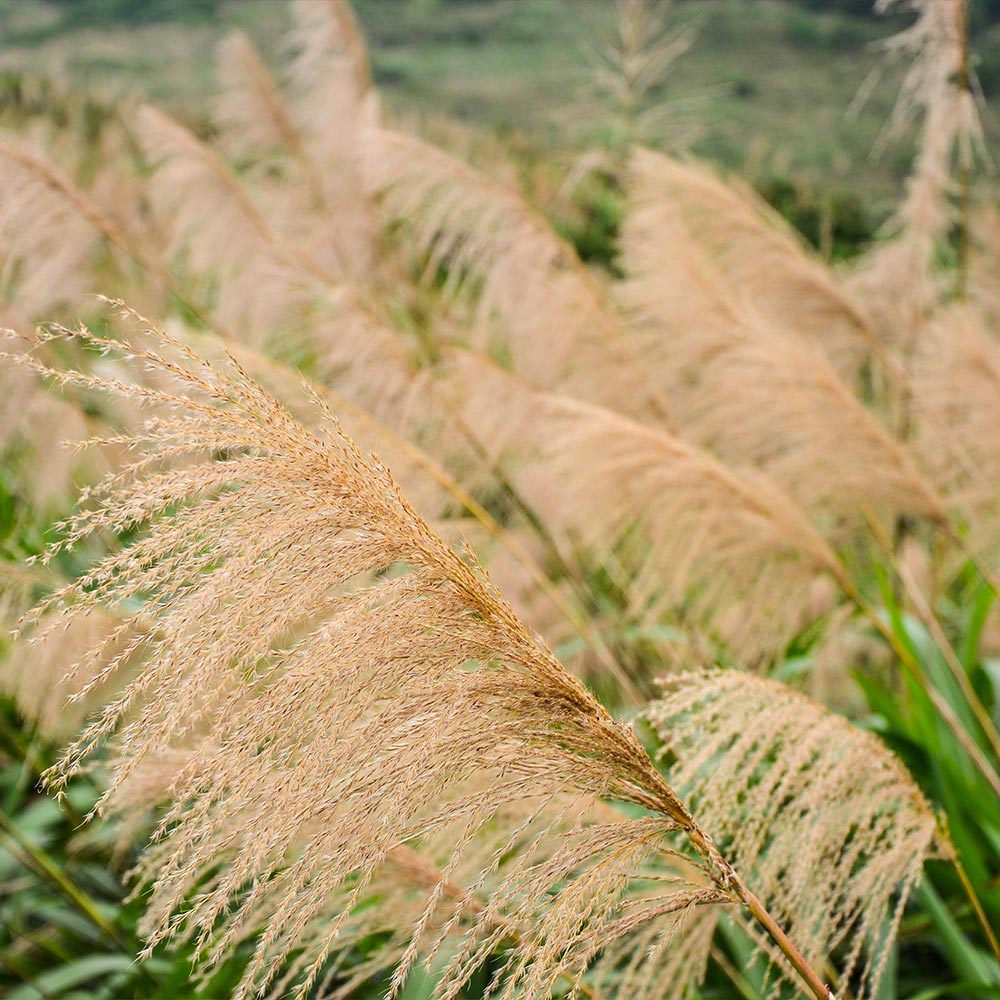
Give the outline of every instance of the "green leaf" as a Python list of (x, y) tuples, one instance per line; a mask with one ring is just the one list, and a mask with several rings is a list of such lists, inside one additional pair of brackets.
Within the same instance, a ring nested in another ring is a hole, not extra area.
[(106, 954), (89, 956), (55, 968), (38, 975), (32, 982), (23, 985), (7, 995), (6, 1000), (46, 1000), (54, 996), (63, 996), (67, 990), (111, 974), (131, 970), (135, 963), (134, 959), (121, 954)]
[(992, 957), (975, 947), (961, 928), (927, 878), (921, 884), (917, 894), (938, 934), (940, 945), (947, 955), (952, 968), (970, 983), (985, 986), (1000, 987), (1000, 967)]

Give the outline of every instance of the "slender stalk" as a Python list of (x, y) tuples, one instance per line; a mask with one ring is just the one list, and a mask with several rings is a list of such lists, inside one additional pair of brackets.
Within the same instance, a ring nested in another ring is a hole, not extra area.
[[(35, 781), (36, 786), (41, 779), (45, 768), (40, 762), (38, 754), (33, 746), (24, 742), (0, 717), (0, 739), (15, 756), (21, 759)], [(58, 801), (61, 809), (67, 821), (75, 829), (81, 827), (86, 820), (73, 805), (66, 796), (60, 796)]]
[[(117, 928), (101, 912), (97, 904), (65, 875), (47, 852), (29, 840), (4, 813), (0, 812), (0, 833), (7, 835), (3, 839), (9, 841), (8, 847), (15, 856), (19, 856), (25, 865), (51, 884), (66, 898), (114, 944), (127, 956), (135, 959), (136, 951), (120, 935)], [(140, 961), (136, 960), (137, 971), (150, 986), (157, 985), (148, 968)]]
[[(959, 200), (957, 224), (956, 296), (958, 301), (964, 301), (967, 294), (970, 247), (972, 162), (970, 152), (966, 146), (959, 142)], [(969, 62), (967, 14), (966, 0), (957, 0), (955, 13), (956, 27), (960, 48), (960, 59), (954, 87), (971, 99), (971, 80)]]
[(696, 825), (685, 831), (690, 841), (709, 864), (718, 885), (746, 908), (800, 976), (803, 984), (817, 1000), (837, 1000), (836, 996), (773, 918), (759, 898), (753, 893), (738, 874), (724, 858), (711, 840)]
[(117, 930), (100, 911), (97, 904), (60, 871), (58, 866), (47, 853), (28, 839), (13, 822), (0, 811), (0, 829), (15, 846), (15, 852), (27, 866), (49, 882), (112, 941), (129, 954), (133, 951), (127, 947), (120, 937)]
[(798, 973), (809, 990), (819, 1000), (836, 1000), (836, 996), (811, 967), (795, 946), (774, 920), (760, 901), (746, 886), (740, 882), (735, 886), (743, 902), (757, 921), (761, 925)]
[(975, 914), (977, 920), (986, 938), (993, 956), (1000, 964), (1000, 944), (986, 914), (981, 902), (960, 860), (956, 849), (952, 859), (955, 870)]
[(903, 562), (896, 557), (895, 550), (877, 519), (869, 513), (868, 520), (873, 534), (892, 561), (896, 572), (920, 619), (928, 630), (995, 754), (1000, 758), (1000, 731), (975, 690), (959, 658), (932, 609), (928, 600)]
[(930, 609), (926, 598), (917, 586), (910, 573), (901, 565), (900, 576), (921, 620), (928, 629), (949, 669), (959, 686), (980, 727), (987, 738), (995, 754), (1000, 758), (1000, 734), (994, 721), (976, 692), (952, 645), (937, 618)]
[(947, 539), (952, 542), (976, 570), (983, 581), (988, 585), (995, 595), (1000, 596), (1000, 578), (982, 559), (974, 550), (966, 539), (962, 538), (950, 522), (942, 527), (942, 531)]
[(830, 567), (831, 574), (844, 593), (889, 644), (910, 676), (928, 696), (938, 713), (978, 769), (989, 783), (996, 795), (1000, 798), (1000, 774), (981, 749), (973, 740), (953, 708), (930, 683), (910, 649), (906, 646), (861, 593), (840, 563)]
[(6, 951), (0, 951), (0, 963), (7, 967), (18, 979), (27, 984), (42, 997), (42, 1000), (57, 1000), (54, 995), (38, 985), (29, 971), (25, 969)]
[(742, 974), (719, 947), (713, 945), (710, 952), (711, 959), (719, 966), (745, 1000), (759, 1000), (757, 995)]
[(0, 717), (0, 739), (7, 748), (14, 756), (22, 761), (33, 775), (39, 776), (44, 769), (40, 764), (37, 753), (32, 745), (24, 741), (9, 727), (4, 719)]

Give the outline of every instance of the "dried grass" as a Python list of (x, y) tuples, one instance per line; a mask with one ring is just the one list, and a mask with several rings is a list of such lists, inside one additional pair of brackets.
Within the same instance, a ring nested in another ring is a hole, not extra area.
[(769, 910), (784, 924), (811, 963), (839, 955), (839, 979), (858, 999), (877, 996), (889, 953), (884, 943), (894, 936), (909, 896), (921, 877), (924, 860), (933, 856), (950, 856), (951, 849), (940, 837), (934, 813), (910, 774), (877, 738), (781, 684), (730, 670), (671, 678), (662, 701), (652, 703), (645, 715), (664, 743), (664, 752), (677, 757), (669, 775), (703, 822), (712, 830), (739, 870), (748, 873)]
[[(301, 996), (317, 977), (352, 905), (337, 919), (316, 924), (339, 886), (348, 885), (353, 905), (396, 845), (446, 832), (457, 853), (508, 804), (529, 803), (529, 817), (574, 789), (576, 798), (609, 797), (650, 811), (649, 817), (579, 830), (546, 822), (546, 860), (516, 864), (497, 889), (504, 909), (531, 921), (531, 943), (514, 952), (500, 995), (545, 995), (557, 975), (585, 963), (617, 929), (632, 930), (636, 918), (624, 919), (618, 903), (646, 854), (672, 856), (667, 834), (698, 829), (630, 732), (610, 716), (525, 628), (475, 565), (457, 557), (417, 516), (379, 463), (364, 459), (331, 419), (324, 436), (304, 430), (234, 362), (222, 372), (161, 333), (162, 348), (117, 344), (80, 332), (92, 346), (123, 351), (177, 383), (189, 396), (72, 372), (51, 373), (62, 384), (102, 387), (165, 408), (133, 440), (139, 454), (130, 468), (106, 480), (68, 524), (64, 547), (93, 535), (146, 525), (140, 540), (107, 558), (38, 608), (42, 637), (104, 604), (119, 610), (134, 637), (114, 656), (107, 642), (93, 652), (94, 685), (111, 677), (135, 656), (142, 656), (142, 671), (69, 749), (52, 781), (58, 788), (113, 731), (119, 761), (104, 799), (109, 802), (141, 765), (171, 747), (190, 749), (189, 759), (171, 782), (171, 801), (144, 872), (155, 882), (149, 913), (150, 946), (180, 929), (170, 914), (182, 907), (184, 932), (200, 938), (203, 958), (220, 956), (264, 910), (270, 916), (238, 996), (271, 985), (284, 957), (308, 940), (310, 955), (292, 970)], [(451, 968), (441, 995), (451, 996), (506, 935), (491, 920), (476, 922)], [(681, 886), (672, 909), (723, 899), (723, 889), (690, 891)], [(221, 860), (227, 865), (194, 897), (188, 895)]]

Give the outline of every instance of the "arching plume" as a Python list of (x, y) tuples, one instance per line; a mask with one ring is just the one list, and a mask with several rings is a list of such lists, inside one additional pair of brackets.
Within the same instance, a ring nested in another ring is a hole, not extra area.
[(17, 154), (33, 157), (38, 152), (25, 145), (0, 138), (0, 309), (15, 307), (23, 314), (33, 319), (51, 315), (67, 304), (77, 302), (92, 282), (92, 265), (98, 239), (92, 228), (34, 172), (29, 169)]
[[(275, 165), (282, 171), (283, 182), (279, 187), (271, 186), (270, 224), (293, 243), (309, 246), (330, 272), (345, 280), (361, 277), (355, 268), (359, 254), (365, 260), (373, 254), (375, 233), (370, 220), (364, 224), (364, 245), (357, 244), (359, 233), (352, 231), (363, 217), (358, 206), (367, 205), (361, 175), (343, 176), (336, 188), (329, 185), (316, 158), (291, 109), (251, 41), (242, 32), (234, 32), (221, 42), (218, 54), (219, 74), (224, 86), (214, 105), (214, 119), (220, 130), (220, 145), (231, 155), (247, 163), (256, 175)], [(369, 205), (364, 212), (372, 218), (373, 209)]]
[(720, 280), (705, 252), (677, 221), (673, 209), (660, 198), (636, 205), (625, 223), (623, 241), (627, 281), (619, 294), (649, 369), (669, 390), (681, 432), (729, 462), (745, 463), (763, 470), (806, 509), (824, 532), (834, 536), (858, 525), (864, 506), (889, 516), (899, 513), (942, 518), (944, 506), (902, 445), (852, 394), (823, 351), (757, 308), (757, 302)]
[(181, 124), (148, 105), (139, 113), (139, 130), (146, 153), (157, 167), (150, 189), (155, 202), (169, 220), (173, 252), (185, 251), (194, 274), (205, 283), (214, 275), (218, 284), (217, 313), (226, 325), (239, 328), (252, 343), (287, 323), (298, 298), (329, 276), (311, 255), (309, 246), (287, 243), (276, 231), (222, 158)]
[(926, 468), (968, 529), (975, 548), (995, 551), (1000, 542), (1000, 452), (996, 434), (1000, 423), (1000, 342), (986, 330), (976, 311), (968, 307), (954, 306), (941, 312), (925, 329), (914, 365), (914, 402), (918, 426), (916, 446)]
[(715, 283), (725, 287), (734, 300), (752, 302), (765, 319), (793, 332), (812, 347), (821, 349), (849, 384), (871, 352), (875, 338), (861, 312), (825, 264), (806, 249), (800, 237), (745, 183), (735, 178), (720, 179), (707, 165), (683, 161), (641, 147), (634, 149), (628, 170), (629, 224), (640, 228), (656, 217), (696, 247)]
[(934, 812), (907, 771), (879, 740), (782, 684), (731, 670), (679, 676), (668, 681), (664, 698), (648, 707), (646, 716), (664, 744), (664, 752), (677, 758), (670, 775), (741, 869), (753, 872), (769, 908), (796, 931), (801, 947), (812, 961), (837, 956), (841, 983), (858, 999), (877, 996), (887, 956), (883, 943), (894, 935), (908, 897), (920, 879), (926, 858), (951, 855), (952, 848), (938, 834)]
[(291, 36), (290, 99), (308, 154), (316, 166), (329, 216), (337, 220), (336, 244), (345, 275), (355, 281), (367, 277), (376, 263), (377, 218), (365, 193), (369, 191), (364, 153), (370, 133), (379, 127), (381, 119), (378, 95), (374, 87), (366, 47), (348, 0), (295, 0)]
[(941, 291), (935, 251), (955, 217), (953, 171), (956, 159), (964, 172), (971, 170), (974, 153), (983, 140), (969, 75), (964, 22), (965, 0), (877, 0), (876, 8), (884, 12), (904, 8), (916, 13), (916, 21), (886, 43), (890, 58), (909, 60), (888, 132), (897, 132), (912, 118), (923, 115), (922, 133), (916, 162), (907, 184), (906, 195), (890, 226), (896, 237), (879, 245), (863, 260), (852, 282), (878, 324), (881, 335), (907, 352), (913, 349), (927, 316), (938, 303)]
[(630, 614), (647, 623), (680, 612), (691, 625), (719, 631), (747, 661), (780, 648), (801, 627), (811, 579), (836, 565), (835, 556), (798, 507), (771, 482), (754, 472), (736, 471), (669, 433), (637, 423), (619, 414), (565, 397), (539, 392), (487, 362), (463, 354), (454, 358), (456, 397), (461, 399), (463, 417), (480, 440), (489, 442), (523, 494), (543, 516), (550, 530), (596, 559), (619, 561)]
[[(176, 382), (186, 395), (70, 372), (52, 372), (63, 384), (97, 385), (156, 405), (159, 412), (134, 439), (137, 455), (131, 467), (103, 484), (68, 525), (64, 546), (98, 533), (145, 525), (146, 533), (46, 601), (29, 621), (47, 614), (42, 637), (104, 604), (121, 611), (135, 635), (115, 657), (101, 646), (95, 683), (111, 678), (132, 657), (142, 657), (141, 673), (68, 750), (53, 781), (58, 786), (113, 731), (120, 762), (111, 778), (106, 800), (148, 759), (174, 747), (190, 750), (153, 853), (152, 943), (184, 927), (208, 960), (240, 938), (245, 920), (265, 910), (270, 917), (236, 997), (269, 989), (289, 953), (309, 945), (295, 966), (293, 995), (302, 995), (319, 975), (353, 906), (398, 845), (447, 834), (458, 858), (479, 830), (490, 828), (508, 806), (527, 809), (526, 824), (506, 836), (515, 838), (560, 797), (579, 802), (603, 796), (646, 809), (645, 817), (581, 828), (577, 822), (544, 823), (547, 860), (515, 865), (497, 887), (499, 906), (531, 919), (532, 936), (512, 951), (499, 994), (542, 996), (565, 970), (577, 971), (622, 926), (622, 896), (647, 857), (673, 857), (670, 835), (682, 830), (703, 860), (691, 862), (711, 889), (677, 886), (673, 910), (732, 897), (735, 877), (658, 774), (631, 731), (616, 722), (524, 627), (477, 567), (454, 554), (412, 510), (382, 466), (362, 456), (331, 420), (323, 436), (301, 427), (234, 363), (220, 371), (161, 333), (158, 346), (116, 345)], [(449, 998), (508, 934), (482, 919), (472, 925), (439, 993)], [(351, 886), (341, 917), (328, 922), (327, 902), (344, 886)], [(221, 861), (217, 878), (189, 901), (188, 892)], [(92, 345), (114, 351), (116, 343), (80, 333)], [(181, 926), (169, 916), (185, 904)]]
[(213, 120), (219, 129), (224, 147), (231, 155), (248, 158), (265, 158), (276, 151), (305, 160), (303, 140), (291, 111), (262, 58), (248, 36), (239, 30), (226, 36), (219, 45), (217, 59), (221, 87), (213, 106)]

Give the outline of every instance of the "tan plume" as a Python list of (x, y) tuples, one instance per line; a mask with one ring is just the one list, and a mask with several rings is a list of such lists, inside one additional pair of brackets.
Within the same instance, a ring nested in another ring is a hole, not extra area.
[(837, 565), (834, 553), (793, 501), (765, 477), (752, 471), (736, 471), (669, 432), (642, 425), (617, 413), (562, 396), (542, 393), (493, 365), (465, 354), (454, 356), (456, 394), (465, 419), (480, 440), (489, 442), (531, 504), (545, 516), (548, 527), (572, 544), (605, 560), (613, 555), (623, 564), (622, 578), (633, 616), (647, 623), (680, 611), (693, 623), (719, 632), (749, 659), (780, 647), (800, 625), (811, 579)]
[[(764, 471), (808, 511), (824, 533), (833, 537), (860, 524), (859, 510), (866, 506), (889, 515), (907, 513), (943, 519), (943, 504), (904, 447), (872, 413), (863, 407), (822, 350), (780, 319), (758, 309), (758, 301), (722, 279), (708, 254), (677, 221), (674, 209), (662, 197), (636, 203), (625, 224), (623, 243), (627, 281), (619, 294), (643, 357), (662, 384), (669, 386), (678, 424), (683, 433), (729, 462), (747, 463)], [(661, 166), (659, 157), (647, 166), (654, 174)]]
[(869, 354), (880, 347), (861, 310), (825, 263), (805, 247), (799, 235), (744, 182), (730, 176), (723, 181), (709, 165), (693, 160), (681, 160), (642, 147), (633, 150), (627, 176), (632, 214), (653, 210), (672, 222), (699, 250), (718, 280), (736, 300), (753, 302), (757, 310), (768, 320), (792, 331), (806, 343), (825, 352), (840, 374), (852, 380)]
[(858, 998), (875, 997), (885, 969), (885, 942), (896, 933), (908, 896), (919, 880), (927, 857), (951, 856), (952, 849), (939, 833), (934, 813), (909, 773), (878, 739), (781, 684), (730, 670), (674, 677), (666, 683), (665, 697), (648, 708), (645, 714), (677, 762), (670, 774), (744, 872), (753, 872), (766, 906), (792, 929), (812, 963), (839, 957), (840, 979)]
[(36, 150), (22, 143), (9, 143), (5, 139), (0, 150), (0, 307), (14, 307), (32, 319), (51, 314), (61, 307), (79, 300), (90, 284), (93, 261), (97, 243), (93, 230), (49, 185), (23, 162), (23, 158), (38, 156)]

